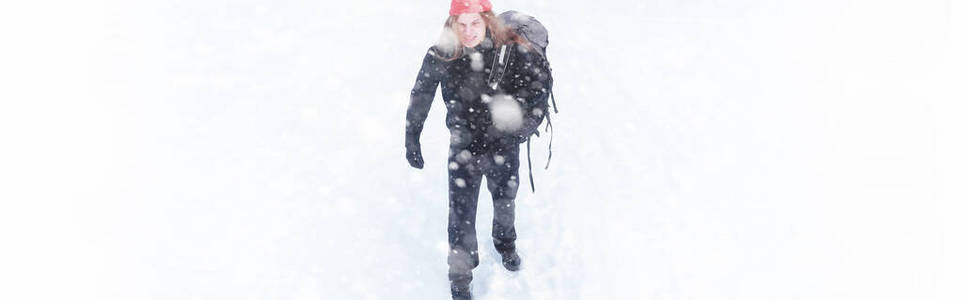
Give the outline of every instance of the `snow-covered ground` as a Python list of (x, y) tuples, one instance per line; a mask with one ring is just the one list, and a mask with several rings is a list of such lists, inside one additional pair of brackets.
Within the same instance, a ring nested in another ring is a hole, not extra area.
[[(963, 279), (962, 159), (963, 4), (953, 1), (548, 1), (494, 0), (495, 11), (513, 9), (533, 14), (549, 28), (557, 107), (552, 165), (546, 171), (547, 138), (537, 139), (532, 148), (537, 194), (523, 181), (517, 200), (518, 245), (526, 267), (519, 274), (504, 271), (491, 244), (491, 197), (484, 188), (479, 199), (478, 234), (482, 263), (475, 271), (474, 292), (477, 299), (960, 299)], [(3, 51), (0, 170), (0, 299), (447, 299), (445, 260), (447, 204), (446, 165), (448, 136), (441, 101), (434, 102), (422, 137), (426, 169), (410, 169), (403, 155), (404, 116), (410, 90), (426, 49), (438, 38), (450, 1), (246, 1), (112, 1), (17, 5), (2, 12), (3, 36), (14, 38)]]

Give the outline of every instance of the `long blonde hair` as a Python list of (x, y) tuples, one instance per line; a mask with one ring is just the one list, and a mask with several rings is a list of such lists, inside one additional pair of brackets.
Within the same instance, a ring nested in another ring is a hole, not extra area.
[[(492, 11), (480, 12), (481, 17), (485, 23), (487, 29), (491, 34), (495, 47), (497, 48), (507, 44), (518, 44), (524, 46), (530, 50), (532, 49), (531, 43), (508, 26), (501, 21)], [(452, 61), (464, 56), (464, 48), (459, 39), (456, 28), (458, 15), (451, 16), (445, 21), (442, 36), (437, 45), (447, 57), (441, 57), (446, 61)]]

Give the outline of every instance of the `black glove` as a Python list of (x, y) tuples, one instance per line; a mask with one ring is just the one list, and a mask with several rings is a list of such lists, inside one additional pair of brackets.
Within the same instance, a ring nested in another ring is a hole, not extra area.
[(420, 146), (413, 147), (406, 147), (406, 158), (411, 166), (418, 169), (422, 169), (424, 164), (424, 163), (421, 151)]
[(422, 169), (424, 164), (420, 144), (419, 138), (417, 134), (406, 133), (405, 145), (406, 151), (406, 158), (411, 166), (418, 169)]

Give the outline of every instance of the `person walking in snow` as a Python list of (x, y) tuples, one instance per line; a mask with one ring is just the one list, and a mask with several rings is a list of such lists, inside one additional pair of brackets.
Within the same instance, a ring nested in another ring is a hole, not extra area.
[(452, 0), (441, 40), (428, 49), (411, 93), (406, 119), (405, 138), (406, 158), (412, 167), (420, 169), (424, 166), (420, 142), (420, 135), (437, 87), (440, 83), (447, 111), (446, 124), (451, 136), (447, 163), (449, 192), (448, 239), (449, 244), (448, 261), (452, 298), (457, 299), (470, 299), (470, 285), (473, 270), (479, 263), (475, 225), (476, 209), (482, 177), (487, 177), (487, 187), (493, 197), (494, 213), (492, 236), (495, 247), (502, 257), (502, 266), (511, 271), (519, 271), (521, 263), (515, 244), (514, 201), (519, 184), (519, 145), (537, 131), (548, 108), (547, 99), (553, 80), (545, 57), (536, 51), (527, 40), (502, 22), (492, 11), (492, 6), (489, 0)]

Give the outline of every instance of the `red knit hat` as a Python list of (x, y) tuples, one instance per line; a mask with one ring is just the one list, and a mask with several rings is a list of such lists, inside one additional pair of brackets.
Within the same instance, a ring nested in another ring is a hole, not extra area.
[(465, 13), (478, 13), (492, 10), (492, 3), (488, 0), (452, 0), (450, 10), (450, 16), (454, 16)]

